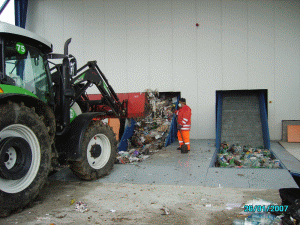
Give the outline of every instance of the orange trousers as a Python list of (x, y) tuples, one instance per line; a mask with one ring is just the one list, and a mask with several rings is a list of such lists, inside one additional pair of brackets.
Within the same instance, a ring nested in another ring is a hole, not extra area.
[[(185, 143), (188, 147), (188, 150), (190, 150), (190, 134), (189, 130), (181, 130), (181, 134), (180, 133), (179, 129), (177, 134), (180, 146), (180, 147)], [(182, 134), (182, 136), (180, 135)], [(183, 140), (182, 138), (183, 136)], [(183, 142), (184, 140), (184, 143)]]

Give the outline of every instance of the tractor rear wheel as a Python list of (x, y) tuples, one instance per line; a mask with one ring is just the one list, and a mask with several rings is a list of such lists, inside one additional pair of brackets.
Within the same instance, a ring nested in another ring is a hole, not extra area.
[(112, 128), (98, 121), (92, 121), (85, 133), (83, 138), (82, 145), (80, 146), (82, 154), (82, 161), (75, 161), (70, 164), (70, 167), (74, 174), (82, 179), (87, 180), (94, 180), (109, 174), (113, 168), (116, 157), (117, 149), (117, 142)]
[(4, 217), (10, 214), (11, 211), (19, 210), (23, 208), (36, 197), (46, 181), (50, 167), (51, 147), (49, 135), (46, 127), (41, 118), (31, 109), (22, 104), (12, 103), (10, 103), (0, 106), (0, 217)]

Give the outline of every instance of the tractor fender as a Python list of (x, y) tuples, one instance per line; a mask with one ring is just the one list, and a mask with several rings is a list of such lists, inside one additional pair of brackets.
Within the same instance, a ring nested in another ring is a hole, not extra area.
[(43, 119), (46, 126), (49, 130), (50, 139), (53, 141), (55, 136), (56, 129), (56, 125), (55, 116), (52, 108), (47, 104), (41, 100), (35, 97), (23, 94), (13, 93), (2, 93), (4, 94), (0, 94), (0, 104), (6, 104), (9, 102), (13, 102), (26, 105), (26, 106), (30, 108), (34, 108), (35, 112), (40, 116), (43, 116), (44, 119)]
[(35, 97), (23, 94), (11, 93), (5, 93), (1, 94), (0, 95), (0, 105), (3, 101), (7, 102), (8, 101), (17, 102), (21, 102), (21, 101), (25, 103), (30, 103), (28, 102), (34, 103), (41, 102), (41, 104), (46, 104), (37, 98)]
[(65, 156), (65, 160), (70, 161), (78, 161), (82, 160), (82, 154), (80, 148), (80, 147), (82, 143), (84, 134), (93, 118), (106, 115), (106, 113), (102, 112), (86, 112), (88, 113), (83, 113), (79, 115), (70, 123), (68, 131), (64, 134), (60, 136), (56, 136), (56, 145), (58, 152), (64, 155)]

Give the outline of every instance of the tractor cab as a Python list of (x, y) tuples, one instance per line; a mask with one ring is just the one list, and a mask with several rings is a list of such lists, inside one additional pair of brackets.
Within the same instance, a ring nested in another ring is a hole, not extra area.
[(8, 24), (1, 22), (0, 27), (1, 48), (0, 77), (1, 88), (7, 93), (16, 93), (34, 96), (46, 103), (48, 102), (52, 92), (51, 89), (51, 83), (50, 72), (47, 59), (47, 54), (52, 51), (52, 45), (42, 38), (37, 35), (34, 35), (30, 32), (24, 29)]

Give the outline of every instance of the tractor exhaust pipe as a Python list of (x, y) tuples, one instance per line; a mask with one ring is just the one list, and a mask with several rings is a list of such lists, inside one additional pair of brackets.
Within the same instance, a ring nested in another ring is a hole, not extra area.
[(72, 38), (70, 38), (65, 42), (64, 47), (64, 55), (66, 55), (67, 57), (68, 53), (68, 47), (71, 42)]

